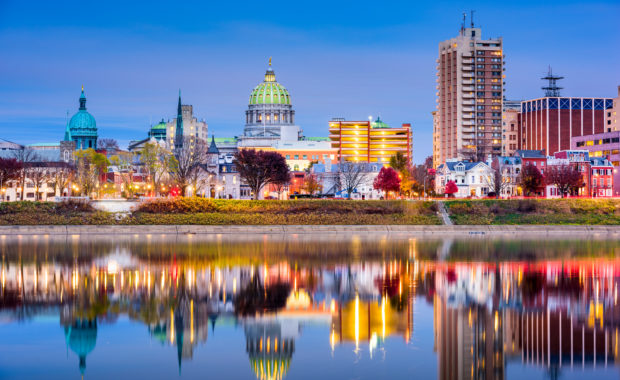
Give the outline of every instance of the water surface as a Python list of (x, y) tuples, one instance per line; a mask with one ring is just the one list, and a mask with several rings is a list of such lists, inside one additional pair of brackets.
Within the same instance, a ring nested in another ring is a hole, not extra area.
[(127, 378), (334, 379), (422, 378), (427, 379), (540, 379), (618, 378), (618, 333), (620, 310), (617, 304), (620, 269), (620, 241), (594, 240), (565, 241), (561, 240), (420, 240), (401, 235), (369, 235), (339, 236), (292, 235), (226, 236), (178, 236), (144, 235), (89, 238), (36, 236), (0, 239), (1, 267), (0, 320), (0, 378), (15, 379)]

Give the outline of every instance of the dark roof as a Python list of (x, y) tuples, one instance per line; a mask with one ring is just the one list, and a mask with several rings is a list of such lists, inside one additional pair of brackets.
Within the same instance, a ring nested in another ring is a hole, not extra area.
[(219, 150), (216, 145), (215, 141), (214, 136), (212, 136), (212, 140), (207, 152), (209, 154), (219, 154)]
[(517, 150), (514, 154), (522, 158), (546, 158), (542, 150)]
[(456, 161), (458, 162), (450, 161), (452, 162), (447, 162), (439, 166), (440, 169), (444, 164), (450, 171), (454, 171), (456, 166), (459, 164), (463, 164), (465, 167), (466, 171), (480, 164), (484, 164), (487, 165), (483, 162), (476, 162), (460, 161)]

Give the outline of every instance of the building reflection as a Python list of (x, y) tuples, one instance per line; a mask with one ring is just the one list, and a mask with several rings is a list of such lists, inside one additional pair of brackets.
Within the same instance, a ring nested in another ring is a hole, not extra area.
[(10, 260), (3, 256), (1, 265), (0, 317), (4, 321), (29, 319), (39, 314), (59, 313), (67, 348), (77, 356), (79, 372), (85, 373), (89, 356), (97, 353), (98, 327), (115, 324), (121, 315), (142, 323), (151, 339), (174, 351), (180, 373), (184, 362), (192, 360), (221, 321), (232, 321), (244, 331), (249, 366), (258, 379), (284, 379), (294, 363), (297, 343), (303, 335), (304, 326), (319, 324), (326, 327), (330, 350), (344, 349), (372, 359), (378, 352), (388, 356), (386, 341), (395, 338), (409, 345), (416, 333), (414, 316), (417, 302), (428, 303), (433, 309), (434, 341), (439, 379), (503, 379), (510, 363), (540, 367), (554, 379), (564, 370), (615, 366), (617, 362), (620, 310), (617, 303), (620, 259), (480, 262), (418, 260), (416, 242), (411, 241), (406, 255), (396, 259), (359, 260), (348, 262), (300, 264), (296, 261), (247, 259), (225, 264), (202, 259), (173, 256), (157, 260), (135, 256), (123, 250), (87, 260), (62, 260), (14, 257)]

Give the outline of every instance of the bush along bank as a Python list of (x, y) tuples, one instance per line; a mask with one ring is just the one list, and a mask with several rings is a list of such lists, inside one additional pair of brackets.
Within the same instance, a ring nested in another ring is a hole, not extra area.
[(453, 222), (462, 225), (544, 225), (560, 224), (581, 225), (620, 225), (620, 200), (600, 199), (520, 199), (518, 200), (452, 200), (444, 202)]
[(280, 225), (301, 224), (314, 225), (345, 224), (368, 225), (403, 224), (431, 225), (442, 224), (436, 214), (437, 206), (434, 202), (414, 201), (353, 201), (331, 200), (264, 201), (240, 200), (215, 200), (199, 198), (175, 198), (149, 201), (140, 204), (132, 214), (121, 218), (114, 214), (95, 210), (87, 204), (39, 202), (17, 202), (0, 204), (0, 225), (74, 225), (78, 224), (111, 225), (200, 224), (205, 225)]

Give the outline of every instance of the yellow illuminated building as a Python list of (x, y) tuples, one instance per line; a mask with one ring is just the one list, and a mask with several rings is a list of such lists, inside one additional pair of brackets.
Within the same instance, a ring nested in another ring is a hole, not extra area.
[(388, 163), (390, 158), (400, 151), (411, 162), (411, 124), (404, 124), (399, 128), (392, 128), (378, 118), (375, 122), (367, 121), (355, 121), (333, 120), (329, 122), (329, 137), (333, 148), (337, 150), (337, 157), (338, 161), (360, 162), (371, 162)]

